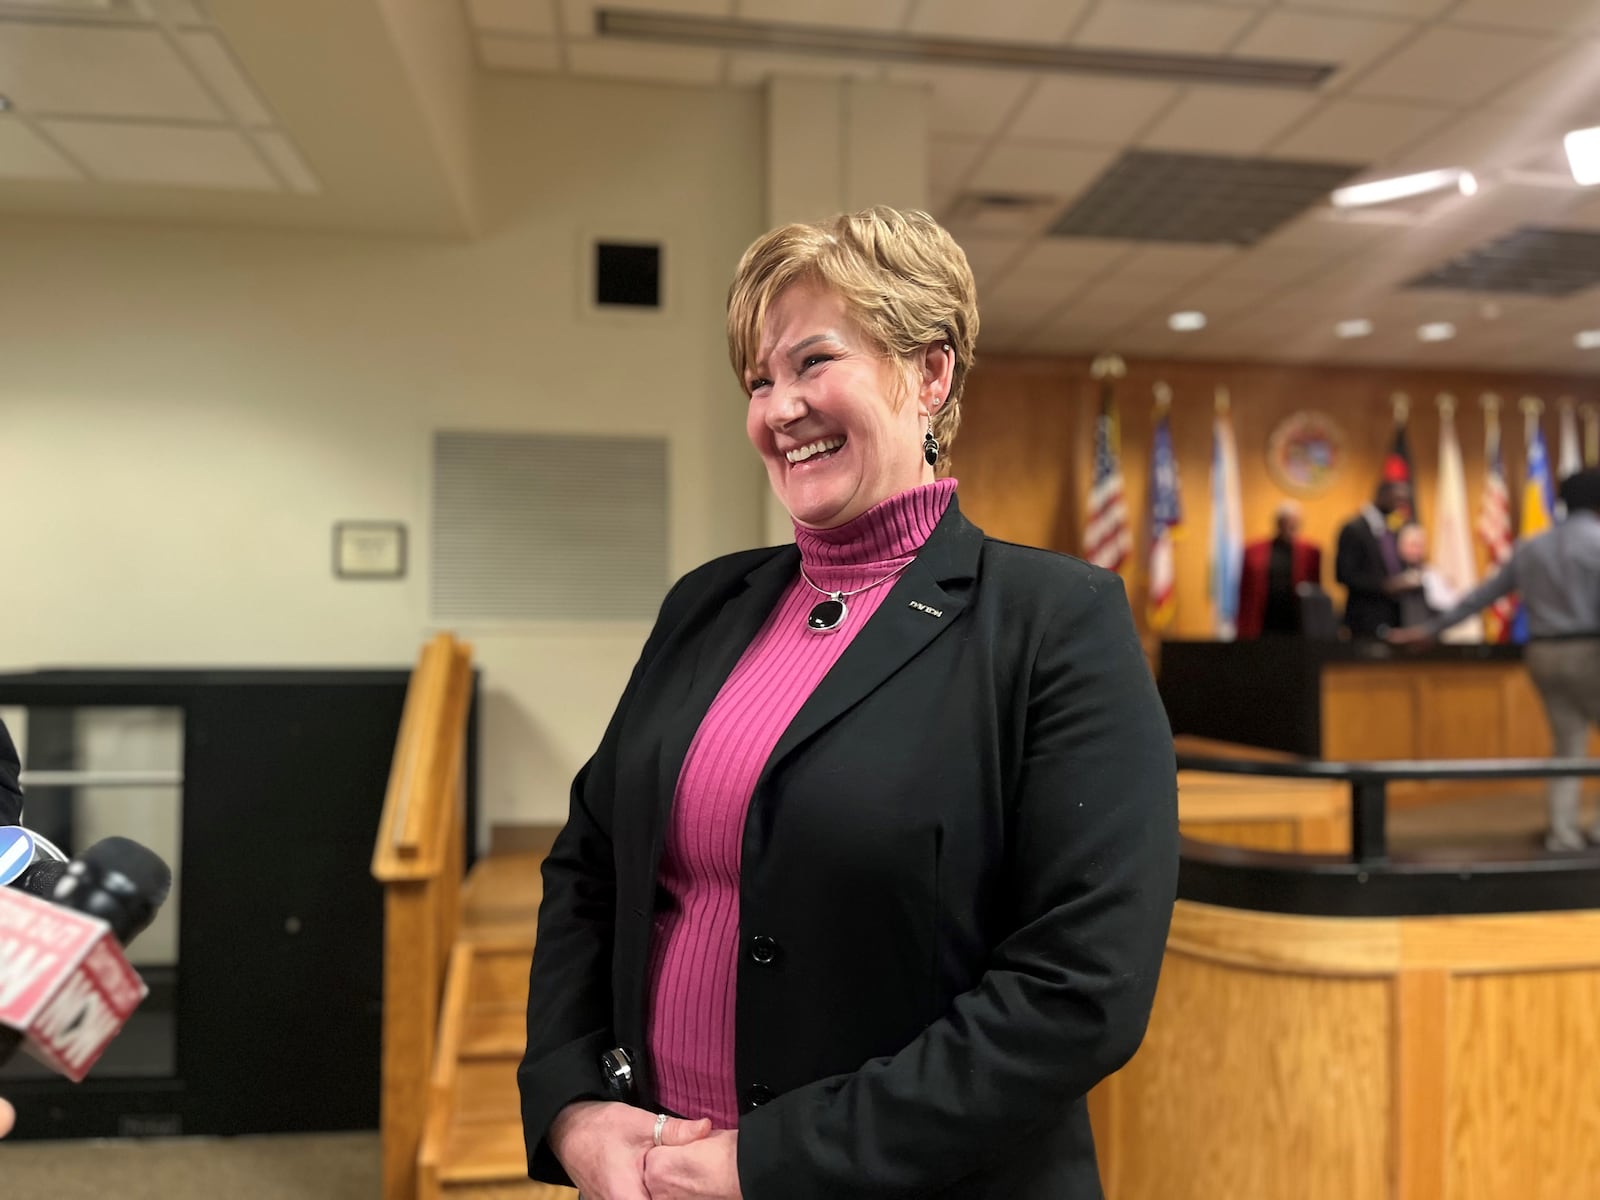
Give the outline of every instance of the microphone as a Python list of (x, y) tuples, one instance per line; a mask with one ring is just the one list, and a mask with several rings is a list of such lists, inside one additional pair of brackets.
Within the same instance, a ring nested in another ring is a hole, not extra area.
[[(10, 1059), (19, 1045), (41, 1062), (75, 1082), (81, 1081), (149, 991), (120, 949), (146, 928), (170, 891), (171, 871), (157, 855), (127, 838), (105, 838), (65, 867), (41, 861), (28, 876), (25, 890), (0, 887), (0, 1066)], [(26, 893), (50, 885), (49, 902)]]
[[(55, 845), (42, 835), (17, 825), (0, 826), (0, 885), (22, 886), (18, 881), (33, 867), (49, 861), (65, 864), (68, 858)], [(44, 895), (49, 893), (35, 892)]]

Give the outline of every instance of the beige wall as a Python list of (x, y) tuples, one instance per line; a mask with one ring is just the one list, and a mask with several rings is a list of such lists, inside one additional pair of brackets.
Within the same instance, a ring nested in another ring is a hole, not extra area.
[[(766, 481), (743, 439), (741, 397), (726, 364), (719, 317), (731, 266), (763, 223), (763, 108), (760, 93), (500, 78), (486, 83), (479, 126), (486, 235), (470, 243), (61, 222), (0, 224), (0, 442), (5, 582), (0, 588), (0, 666), (409, 664), (428, 629), (428, 438), (436, 428), (646, 433), (670, 439), (670, 565), (680, 572), (713, 555), (760, 541)], [(486, 821), (554, 821), (564, 817), (566, 784), (597, 739), (646, 631), (639, 623), (463, 629), (478, 646), (486, 693), (483, 783)], [(655, 234), (667, 242), (666, 314), (606, 318), (581, 311), (581, 243), (588, 234)], [(413, 569), (403, 583), (340, 583), (330, 576), (331, 524), (347, 518), (398, 519), (410, 528)]]

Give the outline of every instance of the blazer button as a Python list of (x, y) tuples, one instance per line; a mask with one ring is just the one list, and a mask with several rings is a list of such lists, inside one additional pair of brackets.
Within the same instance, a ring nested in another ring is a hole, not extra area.
[(778, 955), (778, 946), (775, 940), (769, 936), (763, 935), (757, 935), (751, 938), (750, 947), (750, 958), (756, 965), (769, 966), (776, 962)]
[(749, 1112), (771, 1101), (776, 1098), (776, 1093), (769, 1087), (759, 1084), (755, 1084), (748, 1088), (745, 1094), (744, 1111)]

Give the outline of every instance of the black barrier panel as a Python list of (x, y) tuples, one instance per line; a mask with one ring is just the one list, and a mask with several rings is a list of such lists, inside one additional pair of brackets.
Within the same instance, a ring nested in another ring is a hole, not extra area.
[[(7, 1082), (7, 1092), (18, 1108), (17, 1138), (198, 1134), (219, 1135), (376, 1129), (378, 1121), (382, 987), (382, 894), (370, 867), (409, 671), (61, 671), (0, 677), (0, 705), (53, 710), (107, 706), (163, 706), (183, 712), (181, 879), (177, 965), (168, 991), (176, 1032), (176, 1069), (156, 1078), (88, 1078), (81, 1086), (54, 1079)], [(467, 829), (476, 828), (475, 714), (467, 740)]]

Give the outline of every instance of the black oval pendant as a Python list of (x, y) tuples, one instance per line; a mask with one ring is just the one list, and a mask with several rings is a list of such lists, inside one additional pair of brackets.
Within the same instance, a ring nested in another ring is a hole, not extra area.
[(808, 628), (815, 632), (828, 633), (835, 631), (843, 621), (847, 610), (843, 600), (830, 598), (816, 604), (810, 612), (808, 619)]

